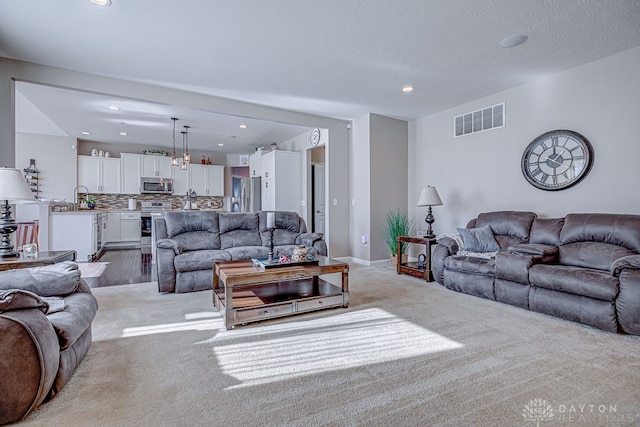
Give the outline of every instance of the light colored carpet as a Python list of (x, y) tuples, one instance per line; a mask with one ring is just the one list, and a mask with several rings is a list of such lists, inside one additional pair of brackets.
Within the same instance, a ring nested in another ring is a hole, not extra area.
[(182, 426), (293, 426), (342, 425), (411, 426), (436, 425), (466, 426), (640, 425), (640, 337), (613, 334), (536, 313), (450, 291), (437, 284), (402, 275), (387, 266), (366, 267), (353, 265), (350, 272), (351, 302), (349, 309), (336, 309), (224, 330), (219, 313), (213, 308), (211, 291), (183, 294), (159, 294), (154, 283), (93, 289), (101, 307), (94, 323), (94, 341), (88, 355), (62, 392), (28, 418), (24, 425), (61, 426), (134, 426), (159, 425)]

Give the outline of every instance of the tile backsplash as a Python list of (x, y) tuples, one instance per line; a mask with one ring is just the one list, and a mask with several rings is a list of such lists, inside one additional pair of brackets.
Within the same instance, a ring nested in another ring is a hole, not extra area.
[[(133, 197), (136, 201), (136, 209), (140, 210), (140, 202), (145, 201), (171, 202), (172, 209), (181, 209), (186, 202), (185, 196), (181, 195), (147, 194), (110, 194), (90, 193), (89, 197), (96, 197), (96, 209), (119, 209), (128, 210), (128, 199)], [(215, 196), (195, 196), (191, 201), (197, 203), (199, 208), (204, 209), (223, 209), (223, 197)]]

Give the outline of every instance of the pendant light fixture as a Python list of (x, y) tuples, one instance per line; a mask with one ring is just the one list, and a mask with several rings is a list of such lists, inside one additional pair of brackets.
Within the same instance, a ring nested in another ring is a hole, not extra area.
[(188, 162), (184, 160), (186, 159), (184, 158), (185, 150), (185, 141), (186, 133), (185, 131), (181, 131), (182, 137), (182, 148), (183, 154), (182, 161), (180, 165), (181, 170), (182, 170), (186, 171), (188, 168)]
[(179, 160), (176, 154), (176, 149), (175, 151), (176, 145), (176, 140), (175, 136), (176, 128), (176, 122), (178, 119), (174, 117), (170, 119), (173, 121), (173, 150), (171, 160), (171, 165), (177, 167), (179, 164)]
[(185, 149), (183, 153), (183, 162), (189, 164), (191, 161), (188, 144), (188, 129), (191, 127), (186, 125), (184, 127), (185, 131), (184, 132), (185, 145)]

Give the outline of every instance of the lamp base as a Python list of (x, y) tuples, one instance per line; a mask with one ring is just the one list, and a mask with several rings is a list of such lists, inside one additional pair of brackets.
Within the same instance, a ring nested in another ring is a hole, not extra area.
[(2, 237), (0, 245), (0, 258), (17, 257), (21, 254), (14, 250), (14, 247), (11, 243), (10, 235), (17, 229), (17, 225), (11, 217), (11, 211), (7, 200), (5, 200), (2, 208), (2, 212), (0, 216), (0, 233)]
[(427, 231), (424, 237), (430, 239), (435, 238), (435, 234), (432, 229), (432, 225), (435, 221), (435, 219), (432, 213), (432, 207), (428, 205), (428, 213), (425, 219), (425, 223), (426, 222), (428, 226)]

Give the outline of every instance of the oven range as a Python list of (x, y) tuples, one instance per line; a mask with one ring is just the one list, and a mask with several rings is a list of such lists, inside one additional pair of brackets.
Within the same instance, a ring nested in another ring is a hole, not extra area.
[(141, 238), (140, 245), (142, 254), (152, 254), (152, 250), (151, 246), (153, 229), (153, 217), (162, 215), (163, 212), (171, 210), (171, 202), (141, 201)]

